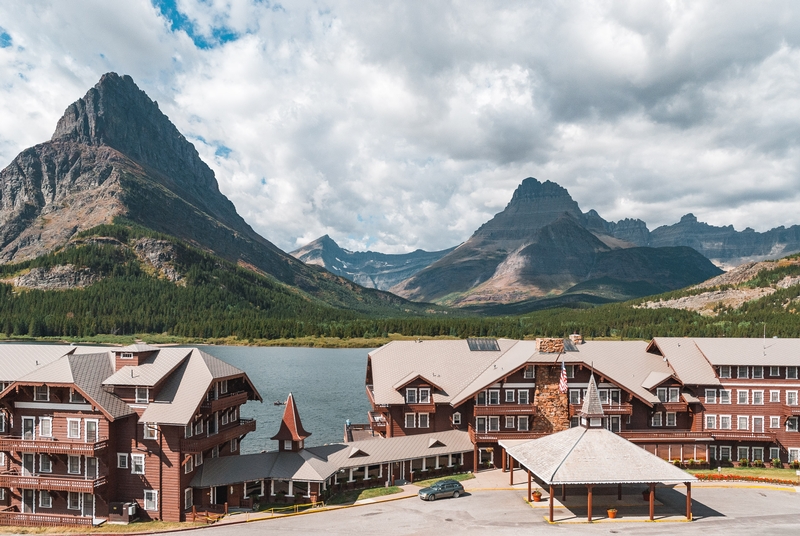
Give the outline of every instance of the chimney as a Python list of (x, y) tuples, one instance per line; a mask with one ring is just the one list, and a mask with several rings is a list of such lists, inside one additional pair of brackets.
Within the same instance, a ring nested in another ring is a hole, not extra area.
[(576, 345), (583, 344), (583, 338), (581, 334), (573, 333), (575, 334), (570, 335), (570, 341), (574, 344)]
[(536, 348), (539, 353), (560, 353), (564, 351), (564, 340), (560, 338), (536, 338)]

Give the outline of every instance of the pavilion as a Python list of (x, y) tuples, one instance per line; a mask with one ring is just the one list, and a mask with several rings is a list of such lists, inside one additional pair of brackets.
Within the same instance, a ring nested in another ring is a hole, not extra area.
[(595, 380), (592, 374), (584, 404), (580, 413), (580, 426), (530, 441), (501, 443), (510, 458), (512, 466), (515, 459), (528, 471), (530, 488), (531, 473), (549, 489), (549, 521), (554, 522), (553, 501), (555, 486), (586, 486), (588, 493), (587, 505), (588, 521), (592, 522), (592, 487), (618, 485), (618, 500), (621, 500), (622, 484), (646, 484), (649, 488), (649, 519), (654, 521), (655, 483), (686, 484), (686, 518), (691, 521), (691, 483), (698, 479), (603, 427), (603, 411)]

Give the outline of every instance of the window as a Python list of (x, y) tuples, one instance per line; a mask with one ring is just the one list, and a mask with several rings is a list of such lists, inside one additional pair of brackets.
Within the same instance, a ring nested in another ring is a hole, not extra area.
[(789, 432), (797, 432), (798, 430), (798, 417), (794, 416), (793, 417), (789, 417), (786, 422), (786, 431)]
[(517, 425), (519, 426), (516, 428), (520, 431), (528, 431), (529, 429), (529, 417), (527, 416), (521, 416), (517, 417)]
[(754, 461), (758, 460), (760, 461), (764, 461), (764, 457), (763, 455), (764, 449), (761, 447), (753, 447), (752, 450), (752, 460)]
[(787, 391), (786, 394), (787, 405), (794, 406), (798, 404), (797, 391)]
[(489, 405), (498, 405), (500, 402), (500, 391), (498, 390), (489, 390), (488, 393), (488, 401)]
[(145, 474), (145, 454), (131, 454), (131, 474)]
[(741, 447), (741, 446), (737, 448), (737, 458), (738, 460), (745, 459), (749, 460), (749, 448), (747, 447)]
[(221, 423), (223, 426), (228, 424), (228, 412), (223, 412), (222, 414)]
[(211, 451), (211, 458), (218, 458), (219, 456), (219, 446), (217, 445), (213, 447)]
[(220, 394), (224, 394), (228, 393), (228, 381), (226, 380), (221, 380), (219, 386), (220, 384)]
[(144, 490), (144, 509), (148, 511), (156, 511), (158, 508), (158, 492), (154, 490)]
[(762, 391), (755, 391), (755, 389), (752, 393), (752, 404), (757, 405), (763, 405), (764, 403), (764, 397), (763, 399), (764, 392)]
[(126, 453), (117, 453), (117, 468), (123, 469), (127, 469), (128, 467), (128, 454)]
[(651, 425), (654, 427), (658, 427), (662, 426), (662, 414), (661, 412), (657, 412), (653, 414), (651, 421)]
[(722, 378), (731, 378), (731, 367), (728, 365), (723, 365), (719, 367), (719, 377)]
[(208, 436), (216, 434), (218, 431), (218, 424), (219, 412), (215, 412), (214, 414), (209, 417), (207, 428), (207, 434)]
[(5, 432), (5, 427), (6, 417), (4, 413), (0, 412), (0, 432)]
[(737, 429), (740, 430), (748, 430), (749, 428), (749, 418), (746, 416), (738, 416)]
[(719, 448), (720, 452), (720, 461), (731, 461), (731, 447), (729, 446), (723, 446)]
[(674, 412), (667, 412), (666, 415), (666, 426), (668, 426), (673, 427), (677, 425), (676, 420), (676, 413)]
[(238, 438), (232, 438), (230, 442), (230, 451), (232, 452), (236, 452), (238, 449)]
[(656, 393), (659, 400), (663, 403), (663, 402), (667, 402), (668, 398), (668, 393), (667, 388), (658, 388)]
[(778, 390), (771, 390), (770, 393), (770, 402), (773, 403), (780, 403), (780, 391)]
[(190, 438), (192, 435), (193, 428), (191, 424), (187, 424), (185, 427), (184, 433), (184, 437), (186, 438)]
[(599, 389), (598, 392), (599, 397), (601, 404), (608, 404), (609, 400), (609, 394), (607, 389)]
[(731, 416), (727, 415), (722, 415), (724, 416), (720, 416), (720, 429), (729, 430), (731, 429)]
[(486, 395), (486, 391), (481, 391), (477, 393), (477, 404), (480, 405), (486, 405), (487, 396)]
[(235, 406), (231, 411), (231, 422), (235, 422), (237, 418), (237, 409)]
[(720, 397), (719, 403), (722, 404), (731, 404), (731, 390), (720, 389), (719, 393)]
[(193, 456), (189, 455), (188, 455), (185, 460), (183, 466), (184, 464), (184, 470), (185, 474), (187, 474), (191, 473), (194, 469), (194, 463)]
[(138, 404), (147, 404), (149, 401), (149, 388), (143, 387), (136, 387), (135, 392), (135, 402)]
[(52, 459), (49, 454), (40, 454), (40, 472), (45, 473), (52, 473)]
[(418, 427), (421, 428), (428, 428), (429, 426), (429, 414), (427, 413), (422, 413), (418, 414)]
[(67, 508), (74, 510), (81, 510), (80, 498), (81, 500), (81, 493), (75, 492), (67, 492)]
[(780, 376), (780, 367), (774, 366), (770, 366), (770, 376), (775, 377)]
[(752, 378), (755, 379), (763, 379), (764, 376), (763, 371), (764, 370), (763, 366), (754, 366), (752, 369)]
[(535, 378), (535, 366), (533, 365), (526, 365), (524, 370), (523, 377), (525, 379), (531, 379)]
[(513, 416), (506, 416), (505, 419), (505, 428), (510, 429), (512, 429), (516, 427), (515, 417)]
[(788, 366), (790, 367), (786, 367), (786, 378), (789, 379), (798, 379), (798, 375), (797, 373), (798, 367), (796, 366)]
[(39, 433), (41, 437), (52, 437), (52, 417), (40, 417), (40, 429)]
[(406, 413), (405, 416), (405, 427), (408, 428), (415, 428), (415, 416), (417, 416), (413, 413)]
[(570, 389), (569, 392), (569, 403), (572, 404), (576, 405), (580, 404), (581, 400), (581, 393), (580, 389)]
[(49, 491), (43, 490), (39, 492), (40, 501), (39, 499), (39, 506), (42, 508), (52, 508), (52, 497)]
[(568, 379), (572, 379), (574, 378), (574, 374), (575, 366), (573, 365), (565, 365), (567, 377)]
[(68, 455), (68, 474), (81, 474), (80, 465), (80, 456), (76, 456)]
[(680, 389), (678, 388), (670, 388), (669, 391), (669, 402), (679, 402), (680, 400)]
[(716, 390), (711, 390), (707, 389), (706, 391), (705, 389), (705, 402), (708, 404), (716, 404)]
[(70, 390), (70, 403), (86, 403), (86, 399), (78, 392), (74, 390)]
[(476, 431), (479, 433), (485, 433), (487, 428), (486, 421), (486, 417), (476, 417)]
[(49, 401), (49, 387), (45, 385), (41, 386), (35, 386), (34, 393), (34, 401), (42, 401), (46, 402)]
[[(292, 441), (290, 440), (284, 440), (283, 446), (284, 444), (284, 450), (290, 451), (291, 449), (292, 451)], [(214, 453), (212, 448), (212, 458), (215, 458)]]
[(716, 429), (716, 415), (706, 415), (705, 418), (705, 428), (708, 429)]
[(203, 433), (203, 420), (201, 419), (195, 423), (195, 435), (198, 435)]
[(770, 460), (780, 458), (780, 448), (778, 447), (770, 447)]
[(789, 449), (788, 450), (788, 458), (789, 462), (800, 460), (800, 449), (795, 448), (791, 448)]
[(506, 389), (505, 392), (505, 402), (508, 403), (513, 403), (515, 398), (515, 391), (512, 389)]
[(488, 430), (491, 431), (499, 431), (500, 427), (500, 420), (498, 416), (490, 416), (488, 419)]
[(452, 423), (455, 425), (460, 425), (461, 423), (461, 413), (459, 412), (454, 412), (452, 418)]
[(717, 451), (716, 446), (710, 446), (708, 447), (709, 455), (709, 460), (717, 460)]
[(133, 359), (133, 353), (131, 352), (125, 352), (121, 353), (121, 359)]
[(780, 416), (771, 416), (770, 419), (770, 428), (780, 428)]
[(157, 439), (158, 435), (158, 426), (154, 423), (143, 423), (143, 439), (149, 439), (153, 440)]
[(528, 399), (529, 391), (526, 389), (521, 389), (523, 390), (519, 390), (517, 395), (519, 404), (529, 404), (529, 397)]
[(416, 404), (417, 402), (417, 389), (415, 388), (407, 388), (406, 390), (406, 394), (405, 398), (407, 404)]
[(191, 509), (193, 505), (193, 488), (186, 488), (184, 491), (184, 509), (187, 510)]
[(199, 452), (194, 455), (194, 459), (195, 467), (198, 467), (203, 464), (203, 455), (202, 451), (200, 452)]
[(422, 404), (429, 404), (431, 401), (430, 392), (430, 388), (420, 388), (419, 391), (419, 403)]
[(737, 403), (740, 404), (748, 404), (748, 390), (743, 390), (739, 389), (741, 390), (737, 390)]
[(580, 421), (579, 417), (575, 416), (570, 418), (570, 427), (573, 428), (580, 426)]
[(748, 378), (748, 367), (746, 366), (738, 366), (737, 369), (737, 378), (741, 379), (745, 379)]

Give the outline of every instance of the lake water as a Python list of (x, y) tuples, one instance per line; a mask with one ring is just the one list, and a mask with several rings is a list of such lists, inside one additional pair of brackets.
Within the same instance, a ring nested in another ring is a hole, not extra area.
[(293, 395), (304, 427), (311, 435), (306, 441), (306, 446), (343, 442), (345, 420), (349, 419), (355, 423), (367, 423), (367, 412), (371, 409), (365, 391), (365, 382), (367, 355), (370, 349), (333, 349), (213, 346), (200, 346), (202, 350), (246, 372), (264, 400), (263, 404), (252, 400), (241, 409), (242, 418), (256, 418), (257, 430), (248, 434), (242, 442), (241, 449), (243, 454), (277, 449), (277, 442), (269, 439), (278, 432), (285, 406), (274, 406), (273, 401), (285, 401), (290, 391)]

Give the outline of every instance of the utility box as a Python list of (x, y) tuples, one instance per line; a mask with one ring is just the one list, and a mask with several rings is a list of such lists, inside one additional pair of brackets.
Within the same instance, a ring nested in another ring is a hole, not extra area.
[(111, 502), (110, 505), (108, 524), (127, 524), (138, 519), (138, 512), (137, 503), (133, 502)]

